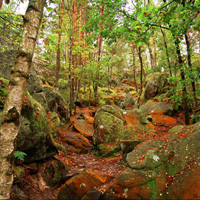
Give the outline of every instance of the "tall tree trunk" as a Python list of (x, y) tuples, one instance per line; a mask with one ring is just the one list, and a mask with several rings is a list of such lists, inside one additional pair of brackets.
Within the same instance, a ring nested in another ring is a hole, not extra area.
[(154, 65), (154, 61), (151, 47), (150, 46), (149, 44), (148, 47), (150, 57), (151, 69), (154, 70), (155, 66)]
[(13, 72), (11, 76), (6, 101), (4, 107), (2, 118), (2, 123), (0, 131), (0, 199), (9, 199), (10, 194), (10, 190), (13, 182), (13, 164), (16, 138), (18, 134), (19, 129), (21, 112), (24, 94), (28, 79), (34, 50), (36, 44), (36, 40), (38, 32), (41, 22), (43, 14), (44, 0), (37, 0), (35, 1), (29, 4), (29, 5), (24, 18), (24, 28), (22, 38), (14, 67)]
[[(72, 53), (73, 37), (72, 33), (73, 32), (69, 31), (69, 69), (68, 67), (69, 75), (69, 82), (70, 96), (69, 109), (69, 113), (70, 117), (72, 116), (73, 100), (73, 88), (72, 75), (73, 77), (72, 68), (73, 67), (72, 64), (73, 57)], [(73, 24), (72, 26), (73, 19), (73, 15), (70, 14), (69, 18), (70, 20), (70, 30), (73, 30)], [(71, 12), (73, 12), (73, 5), (72, 0), (70, 1), (71, 5)]]
[[(181, 50), (180, 52), (179, 42), (175, 36), (173, 34), (173, 36), (175, 42), (175, 46), (178, 58), (179, 67), (180, 71), (181, 78), (183, 82), (185, 82), (185, 72), (183, 68), (183, 63), (184, 65), (181, 55)], [(188, 125), (189, 123), (189, 114), (188, 101), (186, 88), (186, 84), (184, 83), (183, 94), (183, 102), (184, 110), (185, 124)]]
[[(59, 74), (60, 70), (60, 50), (61, 36), (62, 26), (62, 22), (64, 11), (64, 0), (62, 0), (62, 4), (63, 5), (59, 4), (59, 26), (58, 41), (57, 55), (56, 64), (56, 87), (58, 87)], [(62, 10), (62, 14), (61, 12)]]
[(166, 55), (167, 57), (168, 66), (170, 74), (171, 78), (172, 77), (172, 73), (170, 61), (169, 56), (168, 48), (165, 35), (164, 31), (163, 31), (161, 27), (161, 32), (163, 36), (164, 43)]
[[(72, 21), (72, 29), (73, 33), (72, 38), (72, 51), (74, 50), (73, 48), (75, 45), (75, 24), (76, 8), (76, 3), (74, 0), (73, 4), (73, 8)], [(74, 92), (75, 94), (74, 90), (75, 86), (74, 74), (75, 62), (76, 58), (74, 54), (72, 52), (72, 70), (71, 68), (72, 72), (72, 78), (71, 76), (72, 80), (72, 98), (74, 102)]]
[[(157, 56), (156, 45), (156, 41), (155, 37), (153, 37), (153, 41), (154, 53), (154, 66), (156, 69), (157, 65)], [(155, 36), (155, 33), (154, 34)]]
[[(99, 105), (98, 104), (98, 86), (99, 82), (98, 84), (99, 78), (99, 72), (97, 72), (97, 76), (96, 80), (94, 84), (94, 90), (95, 106)], [(102, 42), (102, 38), (100, 35), (98, 38), (98, 55), (97, 59), (98, 65), (100, 65), (101, 51)], [(104, 28), (102, 26), (103, 20), (101, 20), (99, 24), (99, 29), (100, 29)], [(104, 10), (104, 6), (103, 4), (100, 12), (101, 15), (103, 15)]]
[[(191, 54), (190, 45), (189, 39), (186, 31), (185, 35), (185, 39), (187, 48), (187, 57), (189, 69), (190, 72), (192, 73), (193, 70), (192, 69)], [(196, 114), (197, 102), (196, 92), (195, 83), (193, 76), (190, 78), (193, 80), (191, 84), (192, 84), (193, 97), (194, 101), (194, 114)]]
[(136, 91), (138, 91), (137, 83), (136, 78), (136, 72), (135, 59), (135, 45), (133, 41), (132, 43), (132, 47), (133, 61), (133, 69), (134, 79)]
[(141, 52), (141, 47), (138, 48), (136, 47), (137, 52), (139, 57), (141, 69), (140, 72), (141, 70), (140, 75), (140, 91), (139, 96), (137, 100), (137, 105), (139, 110), (140, 104), (140, 100), (142, 93), (143, 83), (142, 79), (143, 73), (143, 64)]

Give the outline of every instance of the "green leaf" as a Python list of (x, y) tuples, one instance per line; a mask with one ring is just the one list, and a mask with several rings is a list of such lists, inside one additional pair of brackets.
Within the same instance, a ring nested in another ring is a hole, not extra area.
[(15, 150), (14, 155), (15, 158), (23, 161), (25, 156), (26, 156), (28, 155), (24, 152), (20, 151), (16, 151)]

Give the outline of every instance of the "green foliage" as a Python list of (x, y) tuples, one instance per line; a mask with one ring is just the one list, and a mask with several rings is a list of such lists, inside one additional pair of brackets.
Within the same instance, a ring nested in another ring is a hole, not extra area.
[(24, 157), (28, 155), (24, 152), (20, 151), (15, 151), (14, 153), (14, 157), (17, 159), (24, 161)]

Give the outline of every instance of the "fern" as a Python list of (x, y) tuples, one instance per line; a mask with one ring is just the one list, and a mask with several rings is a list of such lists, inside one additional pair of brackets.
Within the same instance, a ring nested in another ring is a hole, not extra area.
[(24, 152), (20, 151), (15, 151), (14, 153), (14, 157), (17, 159), (24, 161), (24, 157), (28, 155)]

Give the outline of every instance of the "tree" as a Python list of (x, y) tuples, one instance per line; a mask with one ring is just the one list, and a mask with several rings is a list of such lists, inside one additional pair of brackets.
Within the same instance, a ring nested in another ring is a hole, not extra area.
[(44, 0), (38, 0), (34, 1), (30, 1), (28, 8), (24, 17), (24, 28), (22, 38), (18, 52), (12, 75), (10, 79), (8, 92), (6, 100), (4, 107), (2, 118), (2, 122), (0, 132), (0, 181), (0, 199), (9, 199), (9, 195), (10, 191), (13, 181), (13, 174), (12, 170), (15, 145), (16, 138), (18, 134), (20, 122), (19, 121), (21, 115), (21, 111), (25, 89), (27, 84), (31, 64), (37, 37), (38, 32), (41, 22), (43, 14), (43, 9), (45, 2)]

